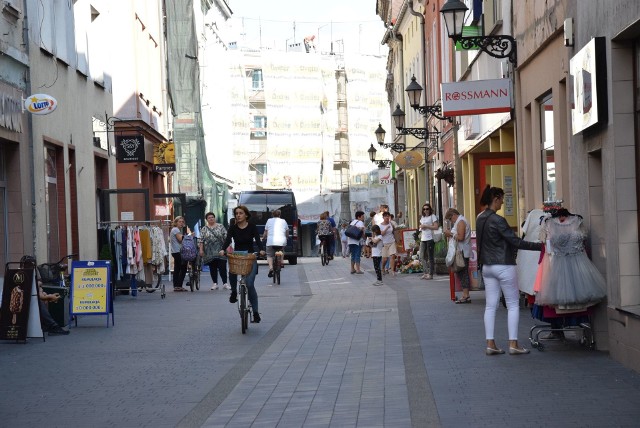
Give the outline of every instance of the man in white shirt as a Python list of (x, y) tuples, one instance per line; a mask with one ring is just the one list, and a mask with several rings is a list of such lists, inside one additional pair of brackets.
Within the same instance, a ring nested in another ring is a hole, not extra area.
[(287, 222), (281, 218), (281, 210), (274, 210), (272, 214), (273, 217), (269, 219), (265, 225), (265, 231), (264, 229), (263, 239), (266, 239), (266, 250), (269, 267), (269, 277), (273, 277), (273, 259), (276, 251), (281, 250), (287, 243), (288, 234), (289, 230)]
[[(386, 261), (390, 258), (390, 270), (392, 275), (395, 276), (395, 266), (396, 244), (394, 234), (394, 227), (391, 221), (391, 216), (388, 211), (383, 213), (383, 219), (382, 223), (378, 225), (381, 230), (382, 241), (383, 245), (382, 256), (382, 266), (386, 266)], [(390, 272), (385, 270), (385, 274)]]
[(386, 204), (381, 204), (379, 210), (379, 212), (374, 216), (372, 221), (372, 225), (378, 225), (382, 224), (383, 220), (383, 215), (385, 212), (389, 213), (389, 206)]

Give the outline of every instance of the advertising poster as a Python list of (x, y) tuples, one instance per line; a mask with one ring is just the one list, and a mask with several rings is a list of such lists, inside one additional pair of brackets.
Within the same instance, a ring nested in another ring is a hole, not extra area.
[(0, 309), (0, 339), (5, 340), (26, 340), (32, 291), (34, 269), (14, 269), (6, 268), (2, 296), (2, 303)]
[(111, 313), (110, 262), (100, 261), (74, 261), (72, 265), (71, 292), (71, 313), (77, 315), (107, 315)]

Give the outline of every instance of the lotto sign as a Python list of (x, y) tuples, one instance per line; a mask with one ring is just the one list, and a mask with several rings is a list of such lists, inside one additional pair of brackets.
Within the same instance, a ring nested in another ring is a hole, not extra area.
[(24, 108), (28, 111), (33, 114), (40, 115), (45, 115), (53, 112), (57, 107), (57, 100), (53, 97), (49, 95), (45, 94), (34, 94), (24, 99)]
[(71, 311), (72, 315), (107, 315), (113, 313), (111, 305), (110, 266), (110, 262), (100, 261), (74, 261), (72, 267), (71, 290)]

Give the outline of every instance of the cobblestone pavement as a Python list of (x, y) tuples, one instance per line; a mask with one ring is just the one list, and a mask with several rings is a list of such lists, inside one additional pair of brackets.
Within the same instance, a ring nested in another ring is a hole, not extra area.
[[(472, 304), (456, 305), (450, 301), (448, 276), (424, 282), (417, 274), (384, 277), (385, 285), (377, 287), (370, 260), (364, 260), (365, 275), (350, 275), (348, 261), (338, 257), (326, 268), (316, 259), (301, 258), (298, 265), (284, 268), (281, 286), (270, 287), (263, 265), (256, 283), (260, 299), (261, 324), (251, 324), (247, 335), (241, 335), (236, 306), (228, 303), (228, 291), (209, 291), (211, 280), (205, 276), (201, 290), (193, 293), (169, 293), (163, 301), (157, 292), (115, 298), (115, 327), (105, 328), (105, 317), (81, 317), (69, 336), (30, 339), (26, 345), (0, 342), (0, 427), (33, 426), (64, 427), (173, 427), (330, 427), (482, 427), (497, 426), (530, 427), (636, 427), (640, 416), (640, 376), (612, 360), (606, 353), (586, 349), (574, 340), (547, 344), (545, 351), (521, 356), (484, 356), (484, 292), (472, 292)], [(495, 335), (499, 345), (506, 346), (506, 309), (498, 310)], [(520, 343), (528, 347), (528, 332), (534, 322), (526, 309), (521, 311)]]

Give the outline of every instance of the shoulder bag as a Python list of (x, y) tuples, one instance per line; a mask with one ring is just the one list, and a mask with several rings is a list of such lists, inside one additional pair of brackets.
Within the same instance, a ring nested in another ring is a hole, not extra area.
[(349, 225), (345, 231), (345, 235), (350, 238), (358, 240), (362, 238), (362, 235), (363, 231), (358, 227), (354, 224), (353, 223)]

